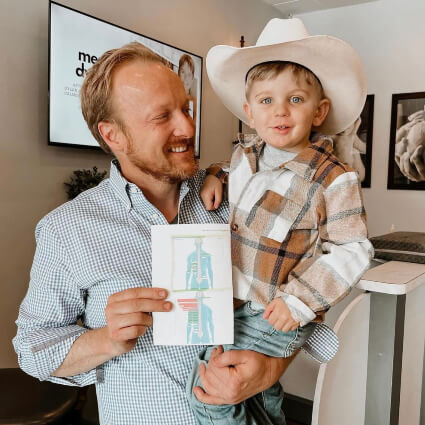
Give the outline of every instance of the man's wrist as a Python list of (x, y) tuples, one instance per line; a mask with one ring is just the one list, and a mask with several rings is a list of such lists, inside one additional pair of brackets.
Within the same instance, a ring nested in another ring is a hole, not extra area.
[(128, 351), (124, 349), (125, 344), (121, 344), (110, 337), (109, 332), (107, 327), (103, 327), (96, 330), (98, 332), (98, 336), (102, 353), (103, 354), (111, 358), (121, 355)]
[(271, 357), (269, 358), (271, 362), (270, 365), (269, 384), (268, 382), (269, 387), (275, 384), (284, 373), (298, 352), (297, 351), (294, 355), (288, 358), (283, 358)]

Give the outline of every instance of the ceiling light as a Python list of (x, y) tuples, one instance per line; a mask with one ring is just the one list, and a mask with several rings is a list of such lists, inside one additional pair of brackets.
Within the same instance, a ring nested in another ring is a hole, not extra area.
[(285, 4), (294, 3), (299, 1), (301, 0), (288, 0), (286, 1), (285, 1), (273, 4), (275, 6), (283, 5)]

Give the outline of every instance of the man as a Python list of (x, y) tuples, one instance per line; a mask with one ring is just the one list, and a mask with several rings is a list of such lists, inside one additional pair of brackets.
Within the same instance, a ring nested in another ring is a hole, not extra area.
[[(150, 226), (156, 224), (185, 223), (227, 222), (228, 213), (226, 204), (214, 211), (204, 210), (199, 194), (204, 172), (198, 172), (194, 156), (194, 125), (190, 116), (189, 101), (179, 77), (163, 64), (162, 59), (138, 43), (132, 43), (121, 48), (106, 52), (90, 70), (81, 90), (82, 110), (88, 126), (103, 149), (116, 157), (111, 166), (110, 178), (50, 213), (41, 220), (36, 229), (37, 245), (28, 292), (21, 306), (17, 322), (18, 332), (13, 342), (22, 369), (40, 379), (70, 385), (96, 384), (101, 424), (120, 425), (153, 424), (196, 424), (185, 396), (185, 383), (199, 346), (152, 346), (152, 311), (169, 311), (173, 308), (164, 289), (151, 287), (151, 259)], [(216, 350), (207, 369), (201, 368), (202, 388), (195, 388), (196, 396), (205, 403), (216, 404), (237, 403), (267, 388), (275, 382), (289, 364), (288, 360), (271, 358), (249, 351), (223, 352)], [(262, 410), (257, 397), (250, 400), (256, 412)], [(76, 324), (80, 318), (83, 326)]]

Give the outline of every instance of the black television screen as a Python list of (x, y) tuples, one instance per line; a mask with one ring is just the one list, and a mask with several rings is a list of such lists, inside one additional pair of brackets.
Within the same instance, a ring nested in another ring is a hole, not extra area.
[(49, 38), (49, 144), (55, 145), (101, 149), (90, 132), (83, 118), (80, 107), (79, 92), (85, 75), (87, 71), (105, 51), (119, 47), (130, 42), (136, 41), (141, 43), (164, 58), (166, 64), (178, 74), (180, 61), (182, 79), (192, 104), (193, 117), (196, 123), (195, 150), (196, 156), (199, 157), (200, 145), (201, 89), (202, 71), (202, 58), (194, 54), (104, 21), (51, 1), (50, 5)]

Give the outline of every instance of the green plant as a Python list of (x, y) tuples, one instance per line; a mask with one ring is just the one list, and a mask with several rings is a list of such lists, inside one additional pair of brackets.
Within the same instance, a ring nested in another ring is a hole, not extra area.
[(75, 170), (69, 181), (64, 183), (68, 197), (68, 199), (73, 199), (82, 192), (86, 190), (96, 186), (106, 177), (107, 171), (98, 172), (97, 166), (94, 166), (92, 170), (89, 169)]

